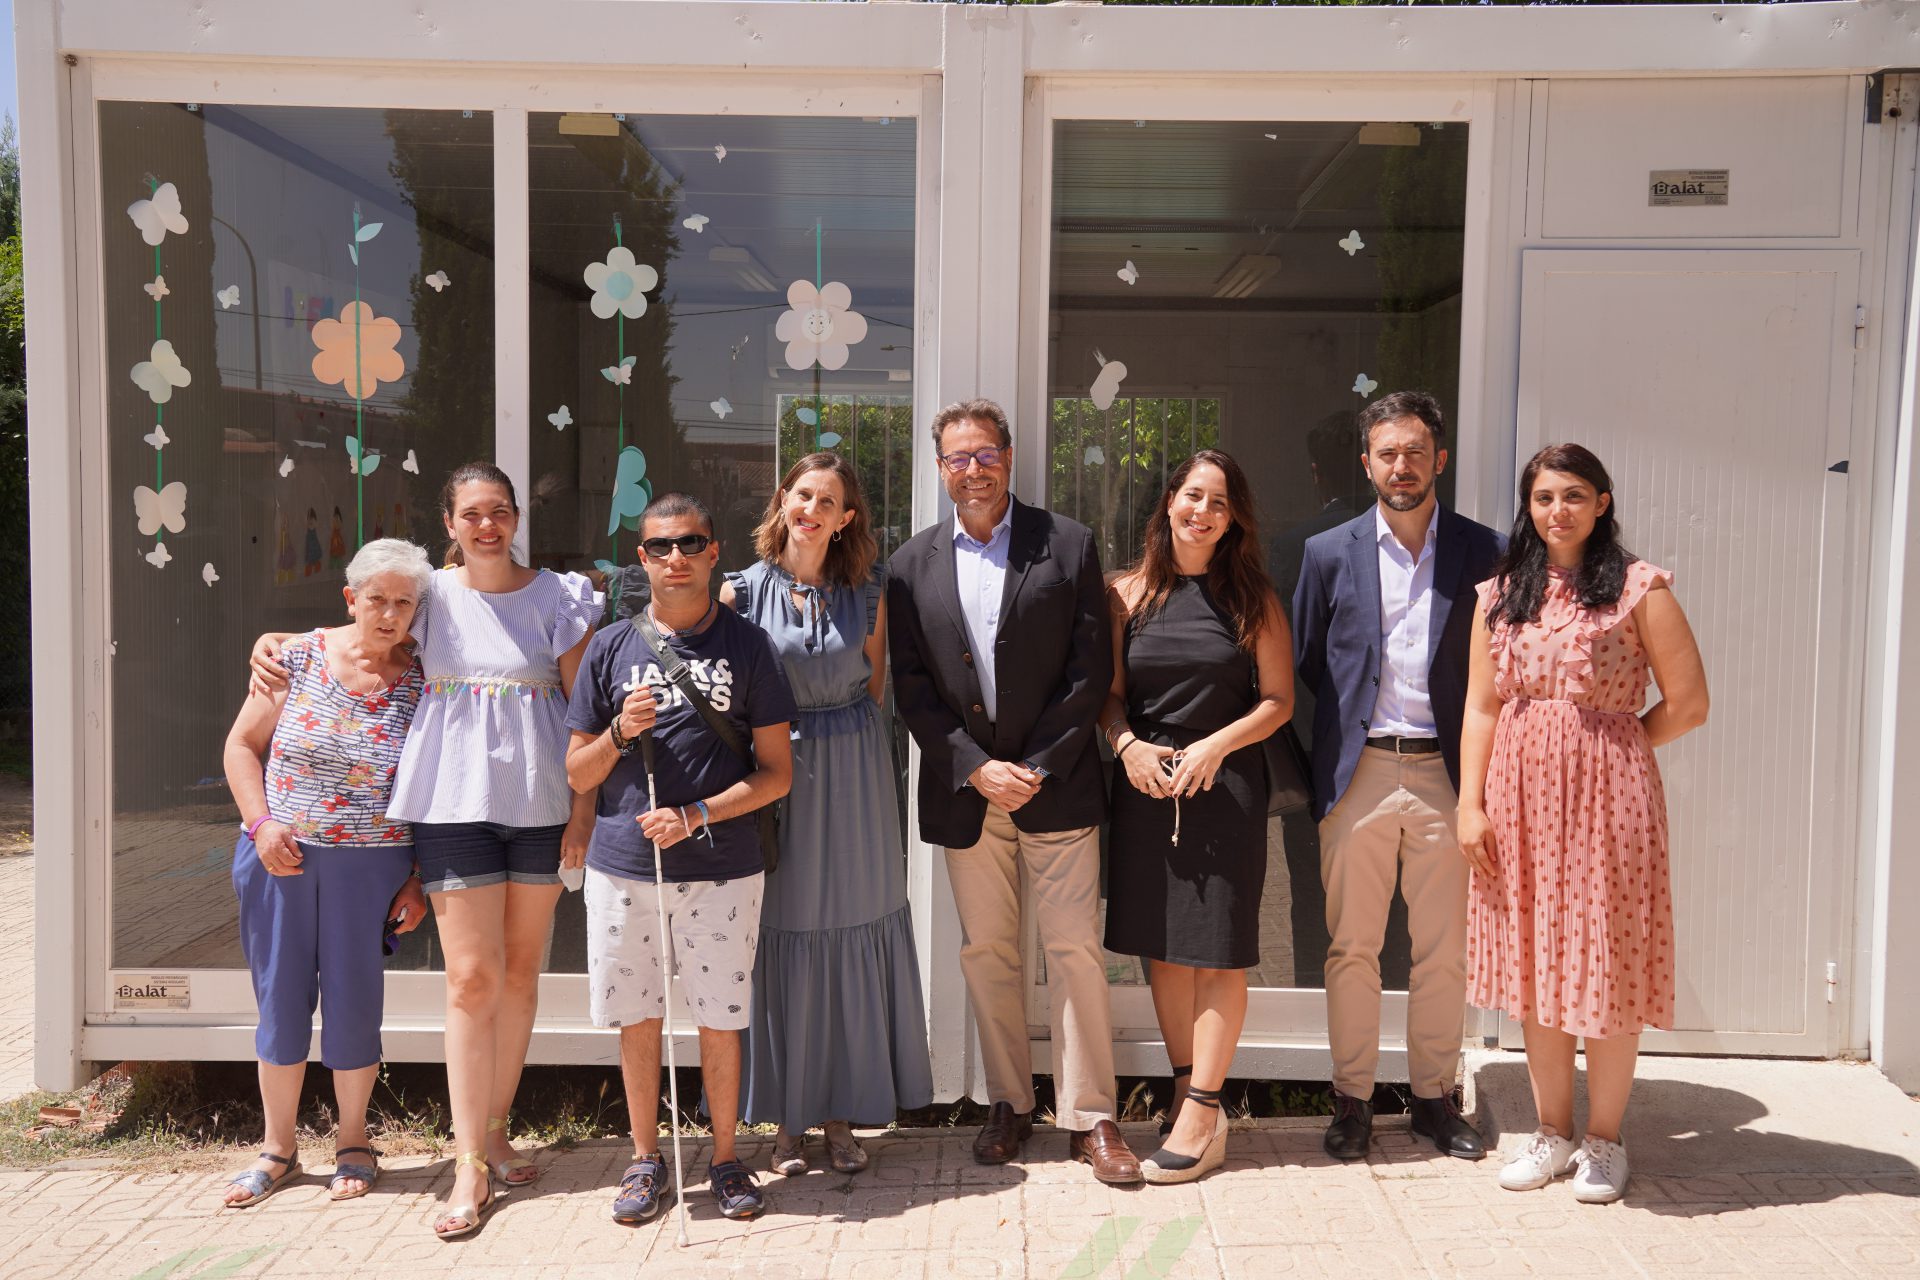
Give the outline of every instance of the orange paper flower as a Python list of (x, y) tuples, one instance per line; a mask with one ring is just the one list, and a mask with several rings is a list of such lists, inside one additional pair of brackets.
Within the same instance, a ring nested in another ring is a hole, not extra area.
[[(401, 326), (391, 318), (379, 317), (364, 302), (352, 302), (342, 309), (338, 320), (322, 319), (313, 326), (312, 338), (319, 350), (312, 362), (313, 375), (322, 383), (342, 385), (347, 394), (361, 400), (372, 396), (381, 382), (395, 382), (404, 375), (404, 361), (395, 348), (401, 337)], [(356, 361), (356, 319), (358, 346)]]

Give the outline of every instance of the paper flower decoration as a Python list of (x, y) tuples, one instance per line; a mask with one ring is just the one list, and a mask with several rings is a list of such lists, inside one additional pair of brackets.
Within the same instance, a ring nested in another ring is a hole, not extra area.
[(723, 396), (710, 402), (709, 407), (715, 416), (723, 420), (735, 410), (728, 399)]
[(279, 475), (284, 478), (290, 475), (294, 469), (295, 465), (293, 458), (289, 455), (283, 457), (283, 460), (278, 469)]
[(637, 319), (645, 313), (648, 304), (644, 293), (658, 286), (658, 274), (653, 267), (637, 262), (631, 250), (617, 245), (609, 253), (605, 262), (590, 263), (583, 271), (584, 282), (594, 291), (589, 307), (595, 316), (602, 319), (612, 318), (617, 311), (628, 319)]
[(151, 246), (160, 246), (167, 233), (184, 234), (190, 225), (183, 215), (179, 196), (175, 185), (169, 182), (159, 185), (150, 198), (133, 202), (127, 209), (128, 215), (139, 229), (145, 243)]
[(1136, 284), (1139, 277), (1139, 272), (1133, 261), (1129, 259), (1125, 263), (1123, 267), (1116, 272), (1117, 277), (1130, 286)]
[(420, 474), (420, 468), (414, 449), (409, 449), (402, 465), (402, 470), (415, 475)]
[(144, 391), (154, 404), (164, 404), (170, 400), (175, 389), (189, 386), (192, 374), (183, 366), (169, 339), (153, 342), (148, 360), (136, 363), (130, 370), (131, 380)]
[(1127, 367), (1119, 361), (1108, 361), (1096, 350), (1096, 359), (1101, 363), (1101, 370), (1091, 386), (1089, 395), (1096, 408), (1103, 412), (1110, 408), (1117, 395), (1120, 384), (1127, 375)]
[(547, 415), (547, 420), (557, 429), (563, 430), (574, 422), (568, 405), (562, 404), (558, 410)]
[(187, 496), (186, 485), (180, 481), (173, 481), (157, 492), (145, 486), (135, 486), (134, 497), (138, 533), (144, 536), (152, 536), (164, 527), (168, 532), (179, 533), (185, 530), (184, 508)]
[(201, 575), (204, 583), (209, 587), (221, 579), (214, 565), (210, 562), (206, 562), (203, 566)]
[(154, 431), (143, 436), (143, 440), (157, 451), (163, 449), (165, 445), (171, 443), (170, 437), (165, 433), (163, 424), (156, 424)]
[(436, 293), (443, 291), (451, 282), (449, 277), (444, 270), (438, 270), (423, 278), (423, 282), (434, 289)]
[(236, 283), (220, 289), (216, 294), (216, 298), (222, 309), (230, 309), (238, 303), (240, 291)]
[(372, 474), (378, 467), (381, 461), (381, 456), (378, 452), (363, 451), (362, 443), (358, 438), (349, 436), (342, 442), (349, 456), (350, 473), (364, 477)]
[(705, 227), (711, 219), (705, 214), (695, 214), (684, 219), (682, 225), (697, 234), (703, 233)]
[(1338, 246), (1347, 252), (1350, 257), (1355, 255), (1366, 246), (1358, 230), (1354, 229), (1349, 232), (1348, 236), (1337, 242)]
[(142, 557), (156, 568), (163, 568), (171, 561), (172, 557), (164, 542), (158, 542), (154, 548)]
[(777, 318), (775, 337), (787, 343), (785, 357), (789, 367), (801, 371), (817, 362), (825, 370), (838, 370), (846, 364), (850, 347), (867, 336), (867, 320), (852, 307), (851, 290), (837, 280), (817, 289), (810, 280), (795, 280), (786, 291), (790, 309)]
[(156, 275), (155, 279), (150, 283), (142, 286), (144, 291), (156, 302), (169, 295), (171, 291), (165, 281), (163, 275)]
[(1352, 390), (1363, 397), (1372, 395), (1379, 385), (1377, 381), (1368, 377), (1364, 372), (1358, 374), (1352, 386)]
[(642, 451), (633, 445), (621, 449), (618, 458), (610, 508), (608, 532), (611, 537), (623, 523), (630, 529), (638, 528), (639, 518), (652, 498), (651, 486), (646, 477), (646, 460)]
[(393, 319), (377, 316), (364, 302), (352, 302), (343, 307), (337, 319), (322, 319), (313, 326), (312, 337), (318, 351), (312, 361), (312, 373), (321, 383), (341, 385), (348, 395), (360, 400), (373, 396), (381, 382), (394, 382), (404, 375), (404, 361), (395, 348), (401, 337), (401, 328)]

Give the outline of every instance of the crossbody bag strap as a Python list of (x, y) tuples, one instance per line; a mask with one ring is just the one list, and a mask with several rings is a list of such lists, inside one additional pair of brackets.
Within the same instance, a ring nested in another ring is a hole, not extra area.
[(758, 767), (751, 747), (735, 726), (716, 710), (694, 681), (690, 669), (681, 657), (667, 646), (662, 636), (643, 608), (631, 617), (631, 622), (660, 663), (665, 676), (682, 694), (723, 743), (751, 769)]

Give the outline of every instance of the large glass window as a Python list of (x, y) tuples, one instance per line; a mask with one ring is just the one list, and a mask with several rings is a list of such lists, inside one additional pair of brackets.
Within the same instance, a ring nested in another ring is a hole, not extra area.
[[(100, 105), (112, 711), (113, 894), (111, 963), (119, 967), (243, 967), (229, 873), (237, 820), (221, 768), (224, 737), (244, 695), (246, 651), (256, 633), (344, 623), (343, 568), (362, 540), (392, 534), (439, 547), (438, 483), (452, 465), (493, 454), (494, 325), (492, 123), (486, 113), (111, 102)], [(412, 963), (430, 961), (431, 932), (413, 935)]]
[[(1431, 391), (1451, 418), (1457, 404), (1468, 128), (1462, 124), (1061, 121), (1054, 125), (1048, 375), (1052, 504), (1094, 527), (1110, 571), (1138, 559), (1143, 521), (1159, 498), (1168, 468), (1196, 448), (1213, 445), (1234, 454), (1253, 482), (1275, 585), (1289, 602), (1306, 537), (1357, 515), (1370, 504), (1352, 417), (1370, 398), (1401, 387)], [(1327, 940), (1315, 826), (1303, 818), (1271, 823), (1261, 965), (1249, 977), (1260, 987), (1321, 986)], [(1404, 988), (1409, 970), (1403, 912), (1397, 902), (1382, 970), (1387, 986)], [(1114, 982), (1144, 982), (1141, 966), (1129, 957), (1108, 957)], [(1304, 733), (1312, 718), (1305, 698), (1294, 720)]]
[[(636, 563), (636, 516), (650, 494), (683, 489), (703, 499), (714, 513), (723, 569), (743, 568), (753, 561), (752, 532), (787, 465), (819, 447), (841, 451), (857, 465), (885, 555), (911, 534), (915, 121), (904, 118), (815, 118), (534, 113), (530, 119), (532, 475), (531, 546), (535, 565), (599, 573)], [(550, 969), (584, 971), (584, 929), (578, 895), (566, 895), (559, 910)], [(628, 572), (614, 577), (624, 590), (639, 585)]]

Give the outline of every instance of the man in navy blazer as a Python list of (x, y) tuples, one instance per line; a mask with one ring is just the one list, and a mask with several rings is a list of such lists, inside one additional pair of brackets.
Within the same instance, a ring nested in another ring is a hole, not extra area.
[(1414, 1129), (1447, 1154), (1476, 1160), (1485, 1154), (1482, 1140), (1451, 1102), (1465, 1017), (1465, 954), (1468, 865), (1455, 840), (1460, 743), (1476, 585), (1490, 576), (1504, 546), (1500, 534), (1439, 506), (1434, 484), (1447, 463), (1440, 406), (1424, 392), (1394, 392), (1370, 404), (1358, 418), (1365, 467), (1379, 499), (1366, 513), (1307, 540), (1292, 612), (1297, 677), (1315, 697), (1312, 751), (1314, 814), (1320, 825), (1321, 869), (1331, 941), (1325, 970), (1336, 1111), (1324, 1142), (1329, 1155), (1354, 1160), (1367, 1154), (1379, 1047), (1380, 953), (1396, 878), (1407, 903), (1412, 962), (1406, 1036)]

